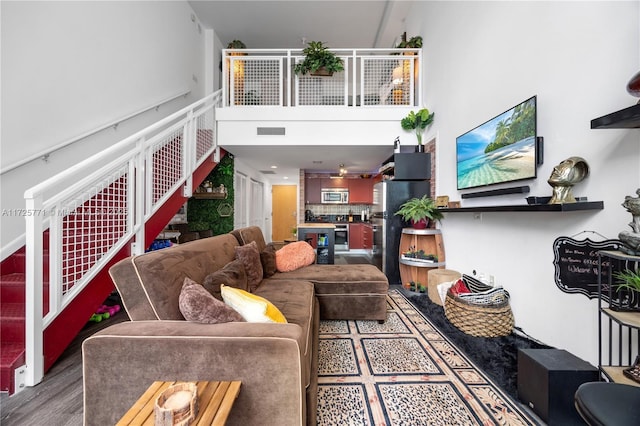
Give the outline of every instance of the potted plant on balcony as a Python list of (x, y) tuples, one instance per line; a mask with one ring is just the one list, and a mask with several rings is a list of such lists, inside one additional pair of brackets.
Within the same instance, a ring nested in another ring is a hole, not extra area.
[(303, 75), (309, 73), (312, 75), (331, 76), (335, 72), (339, 72), (344, 70), (344, 64), (342, 59), (338, 57), (325, 46), (323, 42), (319, 41), (311, 41), (303, 51), (305, 58), (303, 61), (295, 65), (294, 69), (294, 73)]
[(422, 136), (426, 127), (432, 123), (434, 118), (434, 113), (430, 113), (429, 109), (423, 108), (416, 112), (412, 111), (405, 117), (401, 121), (401, 126), (404, 130), (409, 131), (414, 130), (418, 141), (417, 152), (424, 152), (424, 145), (422, 145)]
[(443, 217), (442, 212), (438, 210), (435, 201), (426, 195), (419, 198), (412, 198), (403, 203), (395, 213), (395, 215), (401, 215), (404, 221), (411, 223), (414, 228), (421, 229), (434, 226), (434, 222), (439, 222)]
[(244, 43), (240, 40), (234, 40), (227, 44), (227, 49), (245, 49), (246, 47), (245, 43)]
[(408, 41), (407, 39), (406, 32), (404, 32), (401, 37), (401, 42), (395, 47), (398, 48), (422, 48), (423, 42), (423, 40), (421, 36), (417, 36), (411, 37)]

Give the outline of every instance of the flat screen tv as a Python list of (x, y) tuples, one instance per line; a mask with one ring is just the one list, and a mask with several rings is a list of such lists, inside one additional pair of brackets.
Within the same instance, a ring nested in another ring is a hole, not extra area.
[(458, 190), (480, 187), (528, 179), (536, 178), (537, 167), (536, 120), (536, 96), (534, 96), (456, 138), (457, 186)]

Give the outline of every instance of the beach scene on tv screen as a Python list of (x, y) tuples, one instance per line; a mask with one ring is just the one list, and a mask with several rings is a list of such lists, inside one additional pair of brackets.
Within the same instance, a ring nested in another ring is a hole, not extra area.
[(535, 150), (536, 122), (535, 97), (524, 102), (457, 138), (457, 177), (458, 189), (470, 188), (530, 178), (534, 178), (536, 174), (536, 154)]

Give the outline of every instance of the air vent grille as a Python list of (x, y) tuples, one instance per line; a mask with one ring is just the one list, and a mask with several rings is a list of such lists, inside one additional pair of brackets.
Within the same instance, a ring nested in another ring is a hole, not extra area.
[(257, 135), (285, 135), (285, 128), (283, 127), (257, 127)]

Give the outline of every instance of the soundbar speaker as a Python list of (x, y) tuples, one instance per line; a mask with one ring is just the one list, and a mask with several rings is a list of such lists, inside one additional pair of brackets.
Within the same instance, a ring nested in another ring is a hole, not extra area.
[(520, 186), (518, 187), (514, 187), (483, 191), (467, 193), (461, 195), (461, 198), (465, 199), (470, 198), (474, 198), (490, 196), (504, 195), (508, 194), (527, 193), (531, 190), (529, 186)]

